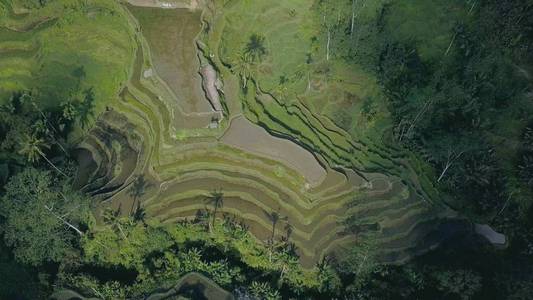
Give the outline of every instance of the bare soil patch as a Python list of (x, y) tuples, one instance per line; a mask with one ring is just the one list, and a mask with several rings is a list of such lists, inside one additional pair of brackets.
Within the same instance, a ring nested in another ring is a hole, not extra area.
[(134, 7), (130, 6), (130, 10), (140, 23), (142, 33), (148, 42), (150, 49), (154, 70), (169, 87), (176, 96), (185, 113), (205, 113), (213, 110), (202, 89), (202, 79), (199, 73), (200, 63), (197, 57), (197, 50), (195, 40), (201, 29), (201, 11), (185, 9), (166, 9), (147, 7)]
[(270, 158), (279, 161), (295, 170), (304, 176), (311, 185), (315, 186), (321, 183), (326, 176), (326, 170), (322, 167), (313, 154), (301, 147), (291, 141), (275, 137), (271, 135), (263, 128), (251, 122), (241, 115), (232, 120), (229, 128), (221, 139), (223, 143), (252, 153)]

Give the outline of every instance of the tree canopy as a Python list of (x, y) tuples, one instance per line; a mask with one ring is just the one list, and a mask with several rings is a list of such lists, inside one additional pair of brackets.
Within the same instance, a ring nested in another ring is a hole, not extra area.
[[(77, 232), (68, 226), (66, 222), (73, 224), (73, 226), (86, 228), (89, 222), (88, 202), (81, 196), (62, 186), (60, 181), (54, 179), (49, 171), (42, 171), (32, 168), (28, 168), (12, 177), (5, 187), (5, 193), (2, 197), (0, 204), (2, 217), (5, 218), (3, 229), (4, 240), (8, 246), (12, 247), (16, 258), (20, 261), (34, 266), (54, 262), (59, 262), (72, 254), (78, 241)], [(69, 194), (69, 199), (64, 196)]]

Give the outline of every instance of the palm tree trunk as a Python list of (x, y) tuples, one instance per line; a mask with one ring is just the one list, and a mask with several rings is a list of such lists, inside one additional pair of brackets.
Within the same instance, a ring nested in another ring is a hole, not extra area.
[(38, 152), (42, 158), (46, 160), (52, 167), (62, 175), (66, 177), (68, 177), (68, 176), (52, 163), (41, 150), (38, 150)]
[(445, 167), (441, 173), (438, 179), (437, 178), (437, 182), (440, 182), (444, 176), (451, 165), (452, 164), (448, 161), (445, 166)]
[(105, 296), (100, 292), (93, 287), (91, 287), (92, 291), (97, 295), (103, 299), (105, 299)]
[(283, 265), (280, 276), (280, 281), (282, 281), (284, 276), (287, 269), (287, 266), (285, 265)]
[(440, 182), (443, 178), (448, 169), (451, 167), (455, 160), (459, 158), (464, 152), (465, 151), (461, 151), (458, 155), (455, 156), (451, 150), (449, 152), (448, 159), (443, 170), (441, 174), (437, 180), (437, 182)]
[(118, 220), (117, 221), (117, 227), (121, 233), (125, 240), (129, 242), (129, 241), (123, 230), (121, 225), (120, 224)]
[(214, 230), (215, 223), (217, 210), (218, 209), (218, 205), (215, 204), (214, 212), (213, 215), (212, 219), (211, 232)]
[(273, 221), (272, 224), (272, 233), (270, 241), (270, 247), (269, 260), (271, 263), (272, 259), (272, 256), (274, 248), (274, 244), (275, 230), (277, 222), (278, 221)]
[(272, 243), (273, 245), (275, 234), (275, 230), (277, 222), (278, 221), (274, 221), (273, 223), (272, 232), (271, 241), (272, 239)]
[(477, 1), (473, 3), (469, 11), (468, 10), (468, 14), (469, 16), (472, 12), (474, 8), (477, 3)]
[[(53, 132), (58, 133), (54, 126), (48, 121), (48, 119), (44, 113), (38, 106), (38, 105), (33, 102), (32, 102), (34, 107), (38, 110), (42, 117), (45, 123)], [(51, 136), (52, 138), (65, 154), (68, 155), (67, 151), (65, 149), (61, 144), (56, 138), (53, 134)]]
[(306, 92), (310, 91), (311, 87), (310, 74), (309, 70), (308, 72), (307, 81), (308, 85), (307, 83), (307, 88)]
[(326, 60), (329, 61), (330, 53), (330, 48), (331, 36), (331, 32), (329, 28), (328, 27), (327, 37), (326, 54)]
[(59, 220), (61, 221), (70, 228), (74, 230), (81, 236), (83, 235), (83, 232), (73, 225), (67, 221), (59, 215), (53, 212), (52, 208), (51, 208), (46, 205), (43, 206), (55, 217)]
[(409, 137), (410, 131), (414, 129), (418, 122), (420, 118), (424, 115), (431, 105), (433, 101), (433, 99), (429, 99), (431, 100), (426, 101), (423, 106), (421, 110), (419, 111), (415, 117), (415, 118), (409, 127), (406, 133), (406, 136)]
[(131, 207), (130, 210), (130, 215), (134, 214), (133, 213), (137, 198), (135, 195), (133, 198), (133, 202)]
[(457, 33), (455, 33), (452, 38), (448, 47), (445, 53), (444, 52), (444, 56), (447, 56), (452, 47), (454, 42), (457, 35)]
[(352, 13), (351, 24), (350, 35), (352, 38), (354, 29), (355, 15), (355, 1), (357, 0), (352, 0)]
[(357, 269), (355, 273), (357, 275), (359, 275), (359, 273), (364, 265), (368, 257), (368, 254), (366, 254), (363, 259), (361, 263), (359, 264)]
[(69, 154), (66, 150), (62, 145), (60, 141), (57, 138), (53, 137), (53, 139), (54, 139), (56, 143), (60, 148), (63, 152), (64, 154), (68, 156)]

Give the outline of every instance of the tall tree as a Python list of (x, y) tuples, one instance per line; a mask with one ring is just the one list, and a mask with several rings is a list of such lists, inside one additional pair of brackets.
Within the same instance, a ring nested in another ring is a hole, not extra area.
[(38, 104), (35, 97), (31, 93), (27, 92), (23, 92), (20, 97), (20, 102), (27, 104), (34, 110), (38, 112), (41, 118), (35, 121), (33, 127), (34, 133), (45, 136), (55, 143), (62, 150), (65, 155), (69, 155), (62, 143), (59, 139), (60, 137), (59, 130), (55, 127), (60, 127), (55, 125), (50, 121), (50, 117), (51, 113), (42, 110)]
[(86, 128), (90, 123), (91, 119), (94, 117), (95, 101), (95, 95), (92, 87), (83, 91), (83, 100), (75, 105), (77, 112), (78, 120), (82, 128)]
[(47, 158), (42, 149), (49, 149), (50, 147), (45, 140), (34, 135), (26, 135), (21, 146), (19, 153), (27, 157), (28, 162), (32, 163), (36, 162), (40, 158), (42, 158), (52, 167), (59, 173), (67, 178), (67, 175), (62, 171), (54, 164)]
[[(272, 254), (274, 249), (275, 241), (275, 237), (276, 227), (279, 221), (282, 220), (287, 220), (288, 218), (281, 215), (278, 207), (278, 210), (269, 212), (265, 212), (265, 214), (270, 221), (272, 225), (272, 229), (271, 236), (269, 241), (270, 249), (270, 260), (272, 260)], [(291, 227), (291, 231), (292, 233), (292, 229)]]
[(458, 269), (458, 270), (434, 272), (433, 276), (436, 280), (438, 289), (442, 291), (446, 294), (451, 294), (463, 300), (473, 299), (472, 298), (475, 294), (482, 286), (481, 281), (482, 279), (480, 275), (475, 272), (468, 270)]
[(244, 49), (244, 55), (251, 61), (255, 63), (260, 63), (267, 54), (268, 52), (265, 46), (265, 37), (261, 35), (254, 33), (250, 37)]
[(102, 214), (104, 222), (112, 228), (118, 230), (124, 239), (124, 240), (128, 241), (127, 235), (126, 235), (122, 225), (121, 212), (121, 208), (115, 209), (117, 210), (107, 207)]
[[(78, 242), (76, 237), (83, 234), (80, 224), (89, 224), (89, 203), (86, 198), (71, 190), (68, 182), (53, 177), (49, 171), (42, 171), (32, 168), (28, 168), (12, 177), (5, 187), (5, 194), (0, 200), (0, 214), (5, 220), (3, 225), (4, 239), (7, 245), (13, 248), (16, 259), (24, 263), (36, 266), (49, 262), (58, 262), (74, 252), (74, 244)], [(64, 196), (65, 192), (69, 194), (69, 200)]]
[[(146, 189), (148, 186), (148, 184), (144, 177), (144, 175), (140, 175), (135, 178), (131, 187), (128, 191), (129, 196), (133, 198), (132, 206), (131, 207), (130, 211), (130, 215), (134, 213), (135, 206), (139, 199), (141, 197), (146, 193)], [(140, 208), (140, 202), (138, 206), (137, 208)]]
[(254, 75), (255, 64), (244, 54), (241, 54), (236, 61), (232, 63), (231, 69), (233, 73), (237, 74), (240, 78), (243, 85), (243, 89), (246, 89), (248, 80)]
[(212, 220), (210, 228), (211, 233), (213, 229), (215, 224), (216, 216), (218, 209), (222, 207), (224, 201), (223, 197), (224, 197), (223, 193), (221, 189), (215, 189), (217, 190), (213, 190), (210, 194), (206, 196), (206, 201), (207, 203), (212, 205), (214, 209), (213, 212), (212, 216)]

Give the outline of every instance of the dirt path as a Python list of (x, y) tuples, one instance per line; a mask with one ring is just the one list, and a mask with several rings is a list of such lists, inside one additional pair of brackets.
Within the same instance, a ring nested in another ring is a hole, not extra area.
[(232, 120), (230, 126), (221, 139), (223, 143), (240, 149), (246, 151), (273, 159), (277, 160), (292, 168), (304, 176), (306, 180), (311, 186), (315, 186), (321, 183), (326, 176), (326, 170), (322, 167), (314, 156), (308, 151), (294, 143), (288, 140), (272, 136), (263, 128), (249, 121), (243, 116), (238, 116)]

